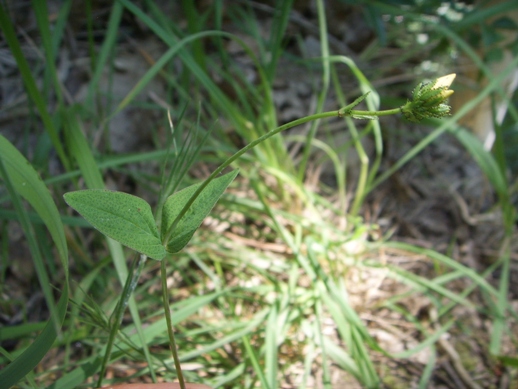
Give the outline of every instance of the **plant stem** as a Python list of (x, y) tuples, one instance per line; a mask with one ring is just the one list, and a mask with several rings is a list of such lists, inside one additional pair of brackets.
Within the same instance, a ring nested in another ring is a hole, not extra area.
[(164, 245), (168, 242), (170, 237), (176, 226), (198, 196), (212, 180), (218, 176), (224, 169), (245, 153), (254, 147), (275, 135), (283, 131), (296, 126), (315, 120), (333, 117), (349, 116), (349, 113), (344, 114), (339, 113), (343, 110), (336, 110), (312, 115), (292, 121), (274, 129), (253, 141), (235, 153), (224, 162), (205, 180), (191, 197), (169, 228), (163, 240)]
[[(103, 378), (104, 378), (114, 342), (120, 326), (125, 309), (127, 306), (131, 295), (136, 287), (139, 278), (147, 258), (147, 256), (140, 254), (138, 259), (133, 260), (130, 268), (128, 271), (128, 275), (124, 287), (123, 292), (115, 310), (110, 319), (112, 325), (111, 327), (109, 336), (97, 384), (97, 387), (101, 387)], [(135, 268), (138, 260), (138, 266), (135, 272)]]
[(285, 130), (312, 121), (332, 117), (341, 117), (349, 116), (353, 117), (358, 116), (386, 116), (401, 113), (402, 107), (388, 110), (372, 111), (352, 110), (352, 107), (356, 106), (360, 101), (364, 99), (367, 93), (347, 106), (335, 111), (331, 111), (315, 114), (289, 122), (270, 131), (262, 136), (251, 142), (231, 156), (216, 169), (212, 173), (199, 187), (186, 204), (171, 225), (164, 237), (162, 243), (166, 245), (178, 223), (186, 213), (198, 196), (214, 178), (215, 178), (227, 167), (242, 155), (254, 147), (275, 135)]
[(354, 110), (347, 110), (343, 109), (339, 110), (339, 112), (338, 116), (341, 117), (350, 116), (354, 117), (355, 116), (386, 116), (401, 113), (401, 107), (393, 109), (387, 110), (374, 111)]
[(165, 259), (161, 261), (161, 272), (162, 294), (163, 305), (164, 309), (167, 326), (167, 329), (170, 342), (170, 346), (174, 361), (180, 386), (181, 389), (185, 389), (185, 384), (183, 375), (180, 363), (173, 329), (172, 324), (167, 285), (167, 276), (166, 272)]

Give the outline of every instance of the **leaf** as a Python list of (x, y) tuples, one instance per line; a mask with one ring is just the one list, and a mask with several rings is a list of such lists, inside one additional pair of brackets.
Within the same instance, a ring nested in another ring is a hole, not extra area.
[(55, 203), (48, 189), (43, 182), (38, 174), (27, 159), (4, 137), (0, 135), (0, 158), (2, 159), (10, 178), (17, 192), (31, 204), (41, 218), (48, 229), (55, 244), (58, 250), (61, 262), (64, 268), (68, 270), (68, 252), (64, 230), (60, 215)]
[(5, 168), (8, 178), (12, 184), (17, 193), (27, 200), (36, 211), (48, 229), (59, 254), (66, 280), (65, 281), (60, 299), (55, 309), (57, 322), (50, 319), (46, 324), (44, 329), (24, 351), (19, 353), (16, 358), (0, 371), (0, 389), (9, 389), (38, 365), (53, 345), (58, 335), (58, 329), (62, 324), (67, 311), (68, 299), (68, 250), (62, 222), (56, 206), (48, 189), (30, 163), (6, 138), (0, 135), (0, 158)]
[(128, 247), (157, 260), (162, 260), (166, 254), (165, 249), (161, 243), (150, 206), (147, 202), (140, 198), (126, 193), (99, 189), (92, 189), (66, 193), (64, 197), (65, 201), (85, 218), (94, 227), (102, 233)]
[[(195, 200), (188, 210), (175, 227), (167, 243), (166, 250), (171, 253), (175, 253), (184, 248), (201, 224), (203, 220), (209, 213), (225, 190), (235, 178), (238, 173), (237, 169), (211, 181)], [(176, 218), (202, 183), (200, 183), (186, 188), (169, 196), (164, 205), (162, 212), (162, 238), (166, 235)]]

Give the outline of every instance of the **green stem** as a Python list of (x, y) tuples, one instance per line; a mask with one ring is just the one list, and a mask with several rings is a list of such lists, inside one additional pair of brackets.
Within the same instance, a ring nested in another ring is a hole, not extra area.
[(112, 324), (105, 353), (104, 355), (100, 373), (97, 384), (97, 388), (102, 386), (102, 381), (105, 375), (107, 366), (111, 355), (111, 351), (122, 320), (123, 314), (128, 304), (131, 295), (135, 289), (139, 278), (147, 258), (147, 256), (141, 254), (139, 257), (137, 270), (135, 270), (137, 259), (132, 262), (121, 297), (113, 314), (110, 320)]
[(224, 169), (245, 153), (262, 142), (283, 131), (296, 126), (315, 120), (333, 117), (341, 117), (339, 110), (336, 110), (312, 115), (292, 121), (274, 129), (253, 141), (238, 151), (224, 162), (205, 180), (191, 197), (169, 228), (163, 240), (164, 245), (168, 242), (176, 226), (198, 196), (212, 180), (218, 176)]
[(352, 116), (385, 116), (402, 113), (401, 112), (401, 108), (402, 107), (388, 110), (373, 111), (355, 110), (348, 110), (344, 108), (344, 109), (339, 110), (339, 117)]
[(166, 271), (165, 260), (161, 260), (161, 272), (162, 294), (163, 305), (164, 309), (167, 326), (167, 329), (170, 342), (170, 346), (174, 361), (180, 386), (181, 389), (185, 389), (185, 384), (177, 350), (177, 347), (174, 334), (171, 317), (171, 313), (169, 303), (167, 284), (167, 276)]
[[(328, 37), (328, 31), (325, 9), (325, 2), (321, 0), (316, 1), (317, 8), (319, 31), (319, 38), (321, 50), (322, 72), (322, 85), (317, 99), (316, 112), (322, 110), (325, 104), (330, 82), (330, 62), (328, 59), (330, 55)], [(306, 147), (304, 147), (301, 160), (298, 169), (298, 173), (297, 180), (301, 185), (306, 173), (306, 168), (310, 157), (311, 143), (315, 137), (318, 128), (319, 122), (315, 121), (311, 126), (306, 136)]]
[(358, 98), (355, 102), (339, 110), (315, 114), (289, 122), (267, 133), (253, 141), (238, 151), (224, 162), (202, 183), (183, 208), (169, 228), (163, 239), (163, 244), (166, 245), (178, 223), (189, 209), (198, 196), (212, 180), (218, 176), (224, 169), (245, 153), (254, 147), (275, 135), (285, 130), (312, 121), (331, 117), (360, 116), (383, 116), (401, 113), (401, 107), (389, 110), (375, 111), (368, 111), (352, 110), (351, 108), (358, 104)]

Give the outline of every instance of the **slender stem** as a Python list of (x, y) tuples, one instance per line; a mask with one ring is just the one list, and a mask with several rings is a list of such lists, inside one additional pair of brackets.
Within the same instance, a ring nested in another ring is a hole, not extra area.
[(378, 116), (386, 116), (401, 113), (401, 108), (397, 108), (388, 110), (373, 111), (353, 110), (349, 111), (351, 116), (357, 115)]
[(336, 110), (312, 115), (292, 121), (274, 129), (253, 141), (235, 153), (224, 162), (205, 180), (191, 197), (169, 228), (163, 240), (164, 245), (168, 242), (170, 237), (176, 226), (198, 196), (212, 180), (218, 176), (222, 171), (242, 155), (257, 145), (277, 134), (283, 131), (296, 126), (315, 120), (333, 117), (341, 117), (351, 115), (348, 113), (340, 112), (343, 110)]
[[(102, 381), (105, 375), (107, 366), (111, 355), (111, 351), (122, 320), (123, 315), (129, 300), (138, 283), (139, 278), (147, 258), (147, 256), (140, 254), (139, 259), (135, 258), (132, 262), (124, 287), (123, 292), (115, 310), (110, 319), (111, 323), (111, 327), (105, 353), (104, 355), (100, 373), (97, 384), (97, 388), (102, 386)], [(135, 268), (138, 260), (138, 266), (135, 272)]]
[(339, 115), (340, 117), (351, 116), (386, 116), (401, 113), (401, 107), (393, 109), (387, 110), (374, 111), (354, 110), (350, 109), (352, 110), (345, 109), (348, 107), (342, 108), (344, 109), (339, 110)]
[[(330, 81), (330, 70), (331, 64), (328, 59), (330, 55), (329, 49), (327, 20), (324, 0), (319, 0), (316, 2), (319, 30), (319, 38), (321, 50), (322, 84), (317, 98), (316, 111), (318, 112), (323, 109), (328, 92)], [(311, 143), (316, 136), (319, 122), (317, 119), (311, 126), (306, 136), (306, 147), (303, 148), (302, 157), (299, 164), (297, 179), (300, 185), (302, 183), (305, 175), (308, 162), (310, 157), (311, 148)]]
[(211, 181), (215, 178), (227, 167), (242, 155), (259, 144), (279, 133), (290, 128), (312, 121), (332, 117), (341, 117), (358, 115), (379, 116), (383, 116), (401, 113), (401, 108), (397, 108), (388, 110), (374, 111), (364, 111), (348, 109), (355, 104), (353, 103), (339, 110), (319, 113), (295, 120), (270, 131), (262, 136), (251, 142), (231, 156), (216, 169), (212, 173), (199, 187), (186, 204), (168, 229), (163, 239), (163, 244), (166, 245), (178, 223), (199, 195)]
[(185, 389), (185, 384), (183, 375), (180, 363), (172, 324), (167, 285), (167, 276), (166, 271), (165, 260), (161, 260), (161, 272), (162, 294), (163, 305), (164, 309), (167, 326), (167, 329), (170, 342), (170, 346), (174, 361), (180, 386), (181, 389)]

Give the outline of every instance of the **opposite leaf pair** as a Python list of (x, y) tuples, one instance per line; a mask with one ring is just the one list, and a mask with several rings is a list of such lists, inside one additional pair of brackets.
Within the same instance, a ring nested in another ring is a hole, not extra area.
[(168, 197), (162, 210), (162, 223), (160, 236), (150, 206), (145, 200), (127, 193), (98, 189), (69, 192), (64, 195), (65, 201), (88, 221), (94, 227), (102, 233), (128, 247), (155, 260), (162, 260), (169, 253), (175, 253), (183, 249), (226, 189), (238, 174), (238, 169), (211, 181), (196, 198), (187, 211), (177, 223), (173, 230), (169, 231), (178, 216), (202, 183), (190, 186)]

